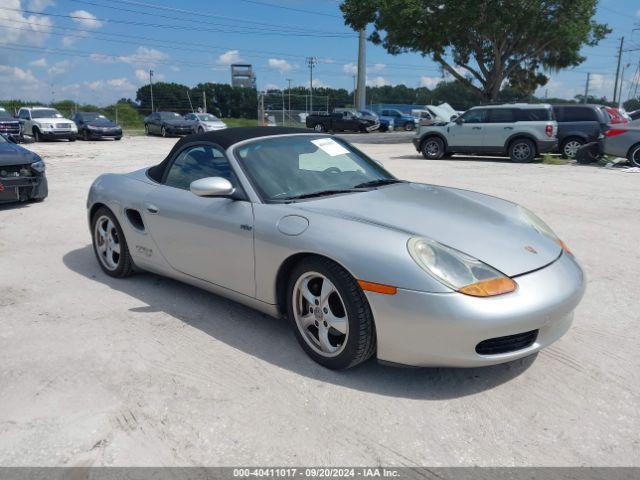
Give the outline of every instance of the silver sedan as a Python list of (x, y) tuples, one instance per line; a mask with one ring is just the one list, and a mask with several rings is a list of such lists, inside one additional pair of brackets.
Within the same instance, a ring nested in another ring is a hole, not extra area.
[(303, 130), (273, 127), (231, 129), (190, 136), (180, 140), (161, 164), (127, 174), (105, 174), (96, 179), (89, 192), (87, 208), (95, 255), (103, 272), (114, 277), (126, 277), (137, 269), (163, 274), (243, 303), (268, 314), (289, 320), (302, 348), (317, 362), (332, 369), (350, 368), (374, 356), (381, 361), (403, 365), (472, 367), (501, 363), (528, 356), (559, 339), (571, 326), (574, 310), (584, 294), (585, 277), (573, 254), (543, 221), (526, 209), (505, 200), (465, 190), (415, 183), (395, 178), (377, 162), (340, 139)]
[(603, 150), (605, 154), (620, 157), (626, 157), (633, 166), (640, 167), (640, 120), (636, 120), (627, 124), (619, 125), (612, 125), (610, 129), (605, 134), (603, 145)]

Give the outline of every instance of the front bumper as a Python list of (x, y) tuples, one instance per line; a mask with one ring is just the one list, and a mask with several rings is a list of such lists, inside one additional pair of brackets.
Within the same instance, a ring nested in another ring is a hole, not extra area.
[(89, 138), (120, 138), (123, 134), (121, 129), (94, 130), (88, 129), (85, 131), (87, 131)]
[(551, 139), (547, 140), (536, 140), (538, 154), (541, 154), (553, 152), (557, 150), (558, 144), (558, 139)]
[(0, 204), (25, 201), (37, 199), (43, 199), (47, 197), (48, 193), (48, 185), (46, 175), (40, 175), (15, 177), (0, 177)]
[(77, 131), (67, 130), (45, 130), (40, 133), (41, 137), (48, 139), (68, 139), (77, 137)]
[(193, 134), (194, 132), (194, 128), (192, 127), (181, 127), (171, 126), (167, 126), (166, 125), (165, 130), (168, 134), (177, 135), (186, 135)]
[[(377, 338), (377, 356), (380, 361), (416, 366), (477, 367), (507, 362), (530, 355), (558, 340), (570, 327), (573, 317), (573, 311), (583, 296), (585, 288), (585, 279), (581, 268), (571, 255), (563, 253), (554, 263), (542, 269), (514, 278), (518, 284), (518, 289), (512, 293), (488, 298), (478, 298), (456, 293), (431, 293), (398, 289), (396, 296), (366, 292), (375, 319)], [(485, 340), (528, 332), (538, 330), (537, 338), (531, 345), (519, 350), (493, 355), (483, 355), (476, 353), (476, 345)]]

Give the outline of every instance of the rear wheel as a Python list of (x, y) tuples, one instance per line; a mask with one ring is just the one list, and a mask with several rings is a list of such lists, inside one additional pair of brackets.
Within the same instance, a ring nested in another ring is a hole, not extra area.
[(148, 124), (145, 124), (144, 127), (145, 135), (150, 135), (150, 132)]
[(585, 142), (581, 139), (577, 138), (570, 138), (565, 140), (561, 146), (560, 151), (564, 158), (575, 159), (577, 153), (579, 149), (583, 146)]
[(414, 123), (408, 122), (406, 124), (405, 122), (404, 129), (406, 131), (413, 131), (415, 126)]
[(365, 295), (354, 278), (339, 265), (327, 259), (312, 257), (302, 261), (292, 271), (287, 290), (287, 311), (299, 343), (308, 355), (319, 364), (331, 369), (344, 369), (355, 366), (371, 357), (375, 350), (375, 331), (372, 313)]
[(512, 142), (509, 149), (509, 155), (512, 162), (519, 163), (528, 163), (532, 162), (535, 158), (535, 145), (531, 140), (522, 138), (524, 139), (517, 139)]
[(634, 167), (640, 167), (640, 144), (637, 144), (631, 148), (628, 155), (628, 159)]
[(112, 212), (107, 207), (101, 207), (92, 218), (92, 235), (94, 252), (102, 269), (107, 275), (118, 278), (127, 277), (133, 273), (133, 264), (123, 232), (117, 220)]
[(429, 137), (422, 142), (421, 148), (421, 152), (425, 159), (441, 159), (445, 154), (445, 149), (443, 140), (438, 137)]

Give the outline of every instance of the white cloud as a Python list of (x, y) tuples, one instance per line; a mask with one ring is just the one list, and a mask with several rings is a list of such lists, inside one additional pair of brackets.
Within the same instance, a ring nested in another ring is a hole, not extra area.
[(47, 73), (51, 76), (61, 75), (62, 74), (66, 72), (71, 63), (67, 60), (65, 60), (57, 62), (48, 69)]
[(2, 41), (8, 43), (19, 44), (29, 46), (41, 46), (47, 38), (53, 24), (51, 18), (39, 15), (25, 15), (22, 11), (21, 0), (2, 0), (2, 9), (0, 9), (0, 21), (5, 25), (11, 25), (15, 24), (20, 25), (20, 30), (16, 29), (4, 29), (2, 36)]
[(45, 58), (40, 58), (30, 62), (29, 65), (33, 67), (44, 68), (46, 68), (48, 64)]
[[(149, 70), (143, 69), (136, 69), (134, 72), (135, 77), (139, 84), (148, 84), (150, 79), (149, 76)], [(164, 75), (160, 73), (154, 72), (154, 81), (163, 81), (165, 77)]]
[(343, 71), (345, 74), (352, 75), (357, 75), (358, 70), (357, 66), (353, 63), (349, 63), (344, 65), (343, 66)]
[(600, 74), (591, 74), (590, 78), (590, 82), (589, 88), (590, 94), (605, 95), (613, 91), (614, 83), (614, 79), (612, 76)]
[(38, 83), (38, 79), (32, 74), (31, 70), (24, 70), (18, 67), (0, 65), (0, 83), (11, 84), (15, 82), (19, 82), (25, 84), (33, 84)]
[(115, 92), (123, 92), (121, 93), (131, 92), (135, 91), (137, 87), (128, 79), (124, 77), (120, 78), (116, 78), (105, 80), (97, 80), (90, 82), (84, 82), (85, 87), (93, 91), (100, 91), (109, 90)]
[(268, 61), (269, 68), (278, 70), (283, 74), (292, 71), (293, 67), (290, 63), (283, 59), (270, 58)]
[(78, 32), (78, 33), (72, 36), (65, 36), (62, 38), (62, 42), (63, 46), (68, 47), (72, 46), (74, 43), (80, 39), (88, 37), (88, 33), (86, 32)]
[(229, 66), (232, 64), (237, 63), (242, 61), (239, 50), (230, 50), (218, 56), (217, 64), (220, 66)]
[[(358, 66), (353, 63), (348, 63), (343, 65), (343, 71), (344, 73), (352, 76), (357, 75), (358, 71)], [(382, 63), (377, 63), (367, 67), (367, 73), (379, 73), (383, 71), (386, 67), (386, 65)]]
[(331, 86), (327, 84), (326, 84), (321, 80), (318, 78), (314, 78), (313, 83), (313, 87), (316, 88), (331, 88)]
[(430, 89), (435, 88), (443, 79), (440, 77), (421, 76), (420, 79), (420, 86), (422, 87), (426, 87)]
[(265, 85), (264, 89), (266, 90), (264, 91), (275, 90), (281, 90), (281, 88), (277, 85), (272, 83), (268, 83), (270, 84)]
[(27, 9), (32, 11), (41, 12), (54, 3), (53, 0), (29, 0), (26, 2), (27, 8)]
[(380, 87), (385, 86), (390, 84), (385, 78), (381, 76), (380, 76), (375, 77), (370, 79), (367, 79), (367, 82), (366, 82), (368, 86), (376, 87)]
[(136, 49), (132, 54), (128, 55), (114, 56), (106, 55), (99, 53), (94, 53), (90, 54), (90, 59), (95, 62), (109, 64), (120, 63), (124, 63), (136, 66), (138, 68), (144, 67), (148, 69), (153, 67), (159, 63), (166, 60), (170, 57), (162, 51), (142, 46)]
[(336, 63), (334, 59), (329, 57), (322, 59), (322, 63), (327, 64), (332, 64)]
[(99, 20), (94, 15), (87, 11), (83, 10), (77, 10), (70, 13), (70, 16), (73, 17), (73, 21), (88, 29), (96, 29), (102, 27), (103, 23)]

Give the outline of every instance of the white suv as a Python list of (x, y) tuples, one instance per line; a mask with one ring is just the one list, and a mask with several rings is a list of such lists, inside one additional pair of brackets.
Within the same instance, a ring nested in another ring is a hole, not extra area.
[(452, 121), (419, 127), (413, 140), (414, 146), (427, 159), (439, 159), (455, 153), (508, 155), (513, 162), (524, 163), (533, 161), (537, 155), (556, 150), (558, 127), (550, 104), (508, 104), (474, 107)]
[(27, 135), (32, 135), (36, 142), (46, 139), (67, 139), (72, 142), (75, 141), (78, 133), (77, 127), (73, 121), (65, 118), (60, 112), (53, 108), (45, 107), (22, 107), (18, 113), (18, 118), (22, 126), (23, 133)]

